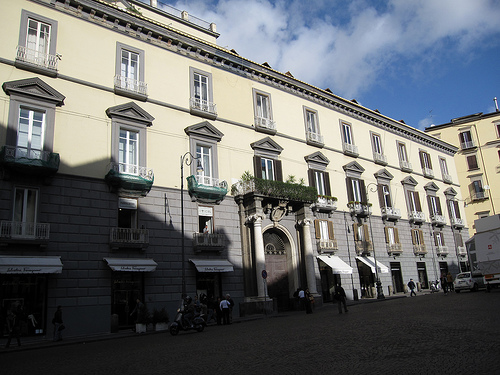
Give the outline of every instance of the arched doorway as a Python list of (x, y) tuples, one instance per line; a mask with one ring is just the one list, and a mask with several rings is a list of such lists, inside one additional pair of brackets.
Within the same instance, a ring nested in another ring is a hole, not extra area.
[(278, 311), (285, 311), (290, 309), (290, 291), (288, 269), (288, 256), (290, 255), (291, 247), (287, 238), (282, 231), (276, 228), (266, 230), (263, 236), (265, 253), (266, 270), (268, 274), (267, 281), (267, 288), (269, 297), (277, 300)]

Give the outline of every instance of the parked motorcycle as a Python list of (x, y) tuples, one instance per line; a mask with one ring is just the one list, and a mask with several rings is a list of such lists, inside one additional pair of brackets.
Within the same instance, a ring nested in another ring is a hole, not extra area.
[(190, 325), (185, 317), (185, 313), (186, 314), (184, 310), (178, 309), (174, 320), (171, 324), (169, 329), (170, 333), (174, 336), (178, 334), (180, 330), (188, 331), (191, 330), (195, 330), (198, 332), (203, 332), (206, 323), (202, 315), (195, 315)]
[(430, 284), (430, 289), (431, 293), (437, 292), (439, 291), (439, 287), (438, 285), (439, 281), (437, 280), (435, 281), (431, 281)]

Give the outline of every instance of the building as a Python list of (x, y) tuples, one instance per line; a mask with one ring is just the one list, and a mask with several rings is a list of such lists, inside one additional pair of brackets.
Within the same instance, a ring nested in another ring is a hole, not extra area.
[(298, 287), (309, 288), (317, 305), (331, 300), (332, 286), (342, 283), (350, 298), (374, 298), (389, 293), (404, 293), (406, 282), (413, 277), (424, 290), (442, 271), (455, 273), (465, 266), (463, 239), (468, 238), (467, 223), (463, 218), (458, 176), (453, 160), (457, 147), (358, 104), (294, 78), (291, 72), (282, 73), (216, 45), (217, 27), (158, 2), (86, 0), (23, 0), (9, 3), (0, 15), (6, 33), (0, 46), (0, 134), (2, 179), (0, 183), (0, 299), (4, 310), (18, 300), (37, 320), (27, 333), (41, 336), (51, 329), (50, 320), (58, 304), (63, 308), (68, 335), (80, 335), (130, 327), (136, 298), (142, 298), (150, 309), (166, 307), (172, 317), (183, 293), (219, 296), (229, 293), (236, 302), (233, 313), (243, 315), (296, 308), (292, 295)]
[[(478, 113), (453, 119), (449, 123), (427, 127), (425, 132), (456, 146), (459, 150), (455, 155), (455, 162), (462, 195), (464, 199), (463, 203), (467, 222), (472, 224), (476, 220), (496, 214), (495, 207), (500, 207), (500, 197), (496, 196), (496, 187), (500, 186), (500, 178), (498, 174), (500, 166), (500, 112), (498, 111), (486, 114)], [(476, 230), (473, 224), (472, 229)]]

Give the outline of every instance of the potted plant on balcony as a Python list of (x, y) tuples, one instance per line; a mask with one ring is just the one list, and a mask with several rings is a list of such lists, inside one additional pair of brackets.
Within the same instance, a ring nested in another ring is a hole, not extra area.
[(169, 317), (167, 312), (165, 308), (161, 308), (160, 310), (154, 308), (152, 316), (152, 322), (155, 328), (155, 331), (164, 331), (168, 329)]

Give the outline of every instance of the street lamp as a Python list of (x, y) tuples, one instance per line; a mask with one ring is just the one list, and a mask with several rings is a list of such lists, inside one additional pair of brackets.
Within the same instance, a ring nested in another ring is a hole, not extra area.
[[(369, 223), (370, 227), (370, 235), (371, 233), (373, 251), (375, 266), (376, 281), (377, 299), (385, 299), (385, 297), (383, 293), (382, 284), (379, 277), (378, 269), (378, 265), (376, 256), (375, 245), (375, 240), (373, 236), (373, 233), (371, 221), (371, 214), (369, 210), (369, 195), (367, 192), (366, 196), (367, 200)], [(378, 187), (378, 184), (372, 182), (367, 185), (368, 190), (373, 191), (371, 192), (376, 192)], [(375, 189), (376, 190), (372, 190), (370, 187), (371, 184)]]
[[(185, 266), (185, 250), (184, 227), (184, 207), (183, 198), (184, 176), (183, 172), (184, 164), (190, 166), (194, 160), (200, 158), (193, 156), (188, 150), (181, 158), (181, 166), (180, 164), (181, 172), (181, 241), (182, 263), (182, 297), (184, 298), (186, 295), (186, 289)], [(203, 171), (203, 168), (200, 162), (198, 160), (197, 172)]]

